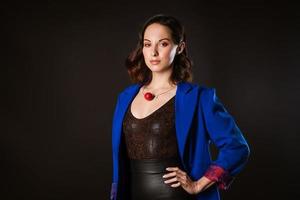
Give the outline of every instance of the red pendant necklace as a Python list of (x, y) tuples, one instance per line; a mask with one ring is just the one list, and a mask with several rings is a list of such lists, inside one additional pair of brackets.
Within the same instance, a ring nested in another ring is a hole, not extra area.
[(156, 95), (150, 92), (148, 92), (144, 93), (144, 89), (146, 88), (143, 88), (142, 92), (144, 96), (145, 99), (149, 101), (151, 101), (155, 98), (158, 98), (158, 96), (167, 92), (173, 89), (173, 86), (172, 88), (162, 93)]

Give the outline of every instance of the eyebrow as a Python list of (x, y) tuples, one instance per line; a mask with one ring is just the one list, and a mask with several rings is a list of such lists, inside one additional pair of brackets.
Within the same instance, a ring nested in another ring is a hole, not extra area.
[[(168, 38), (162, 38), (164, 39), (160, 39), (159, 41), (166, 40), (170, 41), (170, 39)], [(149, 41), (151, 42), (149, 39), (143, 39)]]

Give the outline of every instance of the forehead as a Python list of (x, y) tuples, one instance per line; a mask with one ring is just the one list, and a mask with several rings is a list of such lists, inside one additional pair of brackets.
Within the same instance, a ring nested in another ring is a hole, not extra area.
[(144, 33), (144, 39), (155, 40), (157, 39), (158, 40), (162, 38), (167, 38), (171, 39), (171, 31), (168, 27), (157, 23), (152, 23), (154, 24), (149, 25), (146, 29)]

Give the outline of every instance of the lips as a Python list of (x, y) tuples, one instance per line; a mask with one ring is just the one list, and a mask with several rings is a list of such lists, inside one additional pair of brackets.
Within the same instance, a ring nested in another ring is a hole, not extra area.
[(160, 62), (160, 60), (150, 60), (150, 63), (153, 64), (159, 64)]

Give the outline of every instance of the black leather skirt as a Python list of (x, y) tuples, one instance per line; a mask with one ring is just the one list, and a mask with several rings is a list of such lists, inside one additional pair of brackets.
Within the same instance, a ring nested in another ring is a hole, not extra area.
[(169, 159), (162, 159), (164, 160), (156, 159), (134, 160), (130, 160), (131, 177), (130, 190), (130, 194), (131, 200), (194, 200), (195, 196), (188, 193), (180, 186), (178, 187), (171, 187), (172, 183), (173, 184), (177, 182), (168, 183), (164, 183), (164, 181), (169, 179), (172, 177), (164, 178), (162, 177), (163, 175), (172, 172), (165, 169), (168, 167), (175, 167), (175, 166), (182, 168), (178, 159), (179, 158), (171, 158)]

